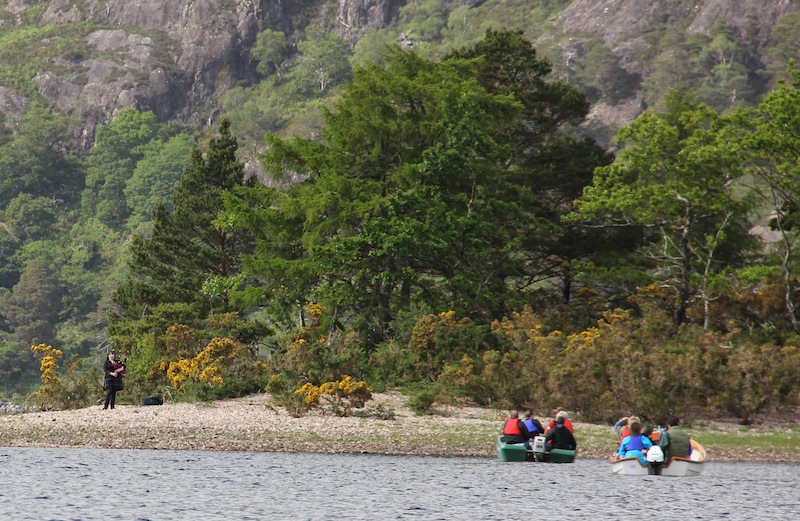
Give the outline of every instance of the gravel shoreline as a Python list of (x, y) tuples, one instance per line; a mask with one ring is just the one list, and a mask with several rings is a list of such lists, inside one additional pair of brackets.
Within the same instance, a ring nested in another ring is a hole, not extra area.
[[(468, 456), (494, 456), (494, 448), (489, 439), (484, 445), (473, 446), (467, 443), (448, 446), (448, 431), (464, 430), (466, 439), (471, 435), (496, 431), (499, 419), (492, 417), (493, 412), (479, 409), (470, 410), (455, 417), (416, 416), (402, 404), (404, 397), (390, 394), (375, 395), (369, 406), (380, 405), (395, 412), (395, 420), (352, 417), (344, 418), (316, 411), (299, 418), (292, 417), (283, 408), (274, 406), (268, 394), (258, 394), (242, 398), (204, 403), (166, 403), (160, 406), (118, 405), (114, 410), (103, 410), (100, 405), (78, 410), (22, 413), (0, 417), (0, 446), (37, 447), (73, 447), (190, 450), (264, 451), (334, 453), (361, 453)], [(436, 432), (442, 439), (430, 432), (430, 424), (436, 424)], [(484, 417), (475, 417), (475, 411)]]
[[(316, 411), (299, 418), (292, 417), (283, 408), (274, 406), (268, 393), (208, 403), (169, 403), (159, 406), (118, 405), (114, 410), (104, 410), (99, 406), (67, 411), (37, 412), (0, 416), (0, 447), (58, 447), (289, 452), (444, 456), (496, 457), (495, 439), (503, 420), (504, 411), (466, 407), (448, 407), (435, 416), (416, 416), (405, 404), (406, 397), (393, 393), (378, 393), (368, 405), (394, 411), (395, 418), (390, 420), (353, 417), (344, 418)], [(579, 456), (583, 458), (607, 458), (613, 447), (613, 437), (609, 427), (575, 422), (576, 434), (579, 444)], [(720, 461), (793, 461), (785, 452), (761, 451), (738, 452), (710, 450), (710, 459)]]

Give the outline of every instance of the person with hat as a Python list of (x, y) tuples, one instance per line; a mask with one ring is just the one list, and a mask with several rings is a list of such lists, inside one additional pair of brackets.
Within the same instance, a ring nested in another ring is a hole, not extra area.
[(563, 414), (565, 420), (564, 424), (568, 430), (574, 434), (574, 429), (567, 412), (560, 407), (557, 407), (554, 411), (555, 418), (554, 419), (549, 422), (545, 431), (545, 434), (549, 433), (555, 427), (557, 422), (556, 419), (559, 414)]
[(546, 450), (549, 452), (553, 449), (575, 450), (578, 447), (572, 431), (566, 425), (568, 418), (566, 411), (559, 411), (556, 415), (554, 428), (550, 429), (545, 437)]

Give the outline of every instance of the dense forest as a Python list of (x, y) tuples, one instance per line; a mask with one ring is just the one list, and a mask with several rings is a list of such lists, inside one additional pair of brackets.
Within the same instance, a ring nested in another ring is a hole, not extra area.
[[(403, 387), (421, 411), (434, 403), (467, 399), (483, 405), (566, 407), (592, 420), (631, 412), (652, 417), (691, 412), (733, 415), (747, 421), (759, 414), (799, 406), (800, 338), (797, 334), (799, 163), (800, 74), (795, 71), (797, 14), (786, 14), (758, 51), (720, 18), (709, 33), (686, 39), (680, 26), (660, 32), (646, 77), (631, 71), (604, 43), (585, 36), (569, 61), (499, 16), (500, 30), (474, 21), (483, 5), (448, 6), (433, 0), (403, 4), (393, 25), (367, 31), (355, 45), (311, 15), (302, 31), (284, 32), (264, 21), (248, 50), (253, 67), (249, 77), (221, 93), (214, 116), (199, 124), (130, 103), (87, 133), (88, 126), (47, 99), (35, 74), (50, 52), (62, 73), (95, 56), (83, 37), (96, 27), (40, 23), (46, 3), (28, 2), (15, 22), (0, 26), (0, 96), (23, 101), (2, 113), (0, 152), (0, 393), (47, 408), (81, 407), (95, 402), (101, 392), (99, 368), (109, 348), (128, 361), (125, 398), (136, 401), (156, 393), (177, 400), (211, 399), (267, 390), (298, 414), (327, 394), (337, 413), (364, 403), (368, 389)], [(634, 99), (637, 113), (621, 126), (598, 124), (598, 109)], [(535, 15), (550, 21), (568, 2), (536, 2)], [(20, 42), (37, 42), (29, 56), (21, 56)], [(510, 1), (502, 15), (511, 19), (519, 5)]]

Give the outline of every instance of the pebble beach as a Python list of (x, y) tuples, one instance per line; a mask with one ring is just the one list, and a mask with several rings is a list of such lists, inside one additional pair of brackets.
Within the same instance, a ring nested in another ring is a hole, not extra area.
[[(494, 456), (493, 435), (500, 421), (491, 410), (466, 408), (449, 417), (418, 416), (403, 405), (405, 398), (390, 394), (376, 394), (368, 404), (392, 411), (394, 418), (386, 420), (370, 417), (341, 417), (315, 410), (301, 417), (292, 417), (284, 408), (275, 406), (267, 393), (242, 398), (204, 403), (169, 402), (158, 406), (118, 405), (115, 409), (103, 410), (101, 406), (65, 411), (31, 412), (0, 416), (0, 446), (71, 447), (189, 450), (265, 451), (336, 453), (364, 453), (465, 456)], [(487, 437), (479, 446), (467, 442), (472, 436), (481, 436), (485, 432)]]
[[(61, 447), (284, 452), (496, 457), (495, 439), (501, 427), (506, 411), (473, 407), (444, 407), (436, 409), (436, 415), (417, 415), (405, 405), (406, 397), (393, 393), (375, 393), (367, 408), (391, 411), (390, 420), (374, 416), (358, 417), (340, 417), (317, 410), (301, 417), (292, 417), (284, 408), (275, 406), (269, 394), (257, 394), (241, 398), (204, 403), (169, 402), (158, 406), (118, 405), (114, 410), (104, 410), (99, 405), (76, 410), (37, 412), (0, 415), (0, 447)], [(610, 427), (574, 421), (580, 458), (607, 458), (611, 453), (615, 441)], [(710, 459), (721, 461), (748, 460), (800, 462), (794, 451), (747, 450), (709, 450)], [(722, 431), (733, 427), (717, 424), (716, 429)], [(539, 416), (544, 422), (550, 418)]]

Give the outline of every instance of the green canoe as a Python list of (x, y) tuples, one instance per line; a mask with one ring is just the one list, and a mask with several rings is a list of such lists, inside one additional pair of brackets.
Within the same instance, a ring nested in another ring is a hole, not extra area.
[[(516, 462), (533, 461), (557, 463), (573, 463), (577, 454), (577, 450), (553, 449), (548, 452), (537, 453), (527, 450), (523, 444), (506, 444), (503, 435), (499, 435), (496, 442), (499, 460), (505, 462)], [(543, 446), (543, 442), (534, 446)]]
[(548, 453), (546, 453), (545, 457), (545, 461), (548, 461), (552, 463), (571, 463), (575, 460), (577, 452), (576, 450), (557, 449), (553, 449)]
[(499, 435), (497, 438), (497, 450), (500, 461), (507, 462), (522, 462), (526, 461), (528, 455), (528, 451), (523, 444), (506, 444), (503, 435)]

